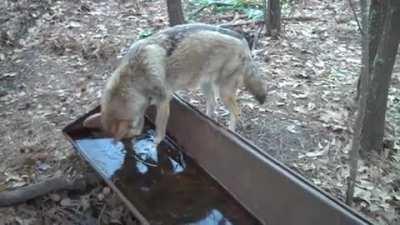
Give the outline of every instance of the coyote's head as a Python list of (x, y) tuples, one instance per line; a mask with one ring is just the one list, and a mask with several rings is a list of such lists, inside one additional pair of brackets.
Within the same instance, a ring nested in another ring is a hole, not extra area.
[(100, 128), (105, 133), (118, 140), (125, 138), (130, 138), (139, 135), (142, 131), (144, 123), (144, 117), (145, 111), (149, 104), (148, 99), (135, 89), (135, 87), (127, 80), (121, 78), (120, 74), (113, 74), (108, 81), (104, 90), (101, 101), (101, 112), (94, 114), (86, 119), (83, 124), (85, 127), (92, 128)]

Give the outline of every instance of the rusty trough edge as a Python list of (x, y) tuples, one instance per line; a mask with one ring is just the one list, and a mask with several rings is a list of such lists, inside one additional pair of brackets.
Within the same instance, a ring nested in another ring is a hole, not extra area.
[[(334, 198), (326, 192), (312, 184), (301, 175), (275, 159), (240, 135), (227, 129), (211, 119), (178, 96), (174, 96), (171, 102), (171, 111), (167, 129), (169, 136), (191, 156), (205, 170), (243, 205), (265, 224), (276, 225), (373, 225), (370, 221), (356, 211)], [(148, 115), (153, 119), (155, 114), (154, 110), (149, 110)]]

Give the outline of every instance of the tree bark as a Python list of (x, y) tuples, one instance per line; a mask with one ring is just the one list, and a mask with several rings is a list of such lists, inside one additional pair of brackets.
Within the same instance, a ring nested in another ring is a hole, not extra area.
[(380, 42), (383, 31), (385, 20), (386, 13), (385, 12), (385, 1), (376, 0), (372, 0), (371, 2), (370, 9), (370, 16), (369, 14), (370, 21), (369, 25), (370, 29), (369, 32), (370, 36), (369, 51), (369, 61), (370, 71), (372, 70), (373, 66), (373, 62), (377, 53), (378, 46)]
[[(369, 48), (369, 64), (370, 72), (372, 72), (373, 64), (381, 38), (383, 31), (384, 24), (385, 20), (385, 1), (376, 0), (372, 0), (370, 5), (369, 12), (369, 35), (370, 39)], [(359, 98), (360, 93), (360, 89), (361, 73), (359, 79), (358, 77), (357, 87), (356, 100), (360, 99)]]
[[(365, 112), (365, 116), (362, 121), (364, 128), (361, 134), (361, 143), (363, 151), (360, 153), (364, 158), (374, 151), (381, 151), (383, 147), (383, 142), (385, 123), (385, 115), (387, 106), (388, 94), (394, 64), (400, 40), (400, 1), (396, 0), (389, 0), (385, 6), (385, 20), (382, 33), (373, 63), (371, 78), (371, 84), (367, 90), (367, 102)], [(361, 92), (364, 92), (363, 88), (361, 88)]]
[(185, 23), (182, 7), (182, 3), (181, 0), (167, 0), (167, 8), (170, 26), (174, 26), (176, 25)]
[(265, 11), (265, 15), (264, 20), (265, 18), (266, 31), (266, 35), (275, 38), (280, 34), (281, 26), (281, 9), (280, 0), (268, 0), (268, 4)]

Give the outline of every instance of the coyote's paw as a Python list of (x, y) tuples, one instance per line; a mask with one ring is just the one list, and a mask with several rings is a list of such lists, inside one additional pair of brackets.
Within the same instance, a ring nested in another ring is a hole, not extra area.
[(156, 136), (154, 140), (154, 144), (159, 145), (162, 141), (164, 138), (159, 136)]

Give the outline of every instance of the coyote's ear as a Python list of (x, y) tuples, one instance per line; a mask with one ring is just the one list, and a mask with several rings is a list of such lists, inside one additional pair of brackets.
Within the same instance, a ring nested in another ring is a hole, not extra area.
[(102, 128), (101, 121), (101, 113), (96, 113), (86, 118), (83, 122), (83, 126), (87, 128), (96, 128), (100, 129)]

